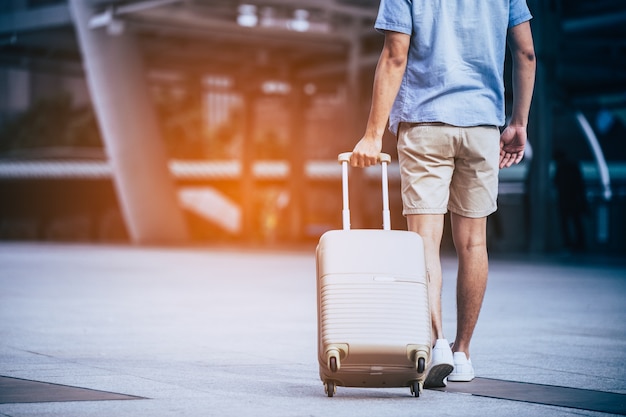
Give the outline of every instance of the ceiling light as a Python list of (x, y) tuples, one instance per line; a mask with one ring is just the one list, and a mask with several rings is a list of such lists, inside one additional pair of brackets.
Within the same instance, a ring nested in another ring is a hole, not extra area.
[(309, 14), (308, 10), (300, 9), (296, 9), (294, 12), (294, 18), (289, 22), (288, 27), (295, 31), (304, 32), (309, 30), (310, 24), (308, 20)]
[(119, 35), (123, 33), (125, 28), (124, 22), (120, 20), (117, 16), (116, 12), (113, 7), (109, 7), (103, 12), (99, 14), (93, 15), (90, 19), (88, 23), (89, 28), (93, 30), (98, 28), (105, 27), (109, 35)]
[(248, 27), (252, 27), (256, 26), (258, 22), (258, 18), (256, 13), (257, 9), (255, 5), (247, 4), (241, 4), (238, 8), (239, 14), (237, 18), (237, 23), (241, 26)]

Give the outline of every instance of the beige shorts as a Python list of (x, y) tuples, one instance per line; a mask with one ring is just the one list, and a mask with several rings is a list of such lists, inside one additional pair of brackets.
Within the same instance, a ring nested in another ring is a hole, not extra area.
[(403, 214), (443, 214), (449, 211), (467, 217), (475, 218), (484, 217), (496, 211), (497, 205), (499, 161), (499, 129), (493, 126), (459, 127), (439, 123), (401, 123), (398, 133), (398, 152), (402, 186)]

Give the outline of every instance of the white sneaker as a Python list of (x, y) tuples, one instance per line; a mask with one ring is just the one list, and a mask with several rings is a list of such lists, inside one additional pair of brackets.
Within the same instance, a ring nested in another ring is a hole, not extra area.
[(446, 386), (446, 380), (448, 376), (454, 369), (454, 361), (452, 351), (446, 339), (438, 339), (431, 353), (431, 362), (428, 368), (428, 373), (424, 382), (424, 388), (437, 388)]
[(448, 380), (454, 382), (468, 382), (473, 380), (475, 376), (474, 369), (472, 364), (471, 359), (467, 359), (465, 352), (455, 352), (453, 356), (454, 364), (454, 369), (450, 375), (448, 376)]

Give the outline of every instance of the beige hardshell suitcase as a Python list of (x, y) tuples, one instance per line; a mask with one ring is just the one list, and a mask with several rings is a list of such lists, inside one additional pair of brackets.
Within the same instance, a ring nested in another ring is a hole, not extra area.
[(335, 395), (337, 386), (354, 387), (409, 387), (413, 396), (420, 396), (431, 351), (431, 324), (422, 238), (418, 234), (408, 231), (390, 230), (387, 166), (391, 159), (389, 155), (381, 154), (383, 199), (383, 229), (350, 229), (350, 220), (348, 196), (348, 164), (350, 153), (338, 155), (342, 166), (343, 198), (343, 230), (328, 231), (321, 236), (316, 252), (318, 304), (318, 357), (321, 377), (328, 397)]

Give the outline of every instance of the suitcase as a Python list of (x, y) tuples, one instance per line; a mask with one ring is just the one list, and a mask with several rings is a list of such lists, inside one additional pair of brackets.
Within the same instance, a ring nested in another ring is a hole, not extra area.
[(422, 390), (431, 351), (431, 323), (423, 243), (418, 233), (390, 229), (387, 166), (391, 159), (388, 154), (381, 154), (383, 201), (383, 229), (350, 229), (350, 219), (348, 189), (348, 163), (351, 153), (343, 153), (338, 156), (342, 167), (343, 211), (343, 230), (331, 230), (321, 236), (316, 249), (319, 372), (327, 395), (331, 398), (336, 392), (336, 387), (409, 387), (412, 394), (418, 398)]

